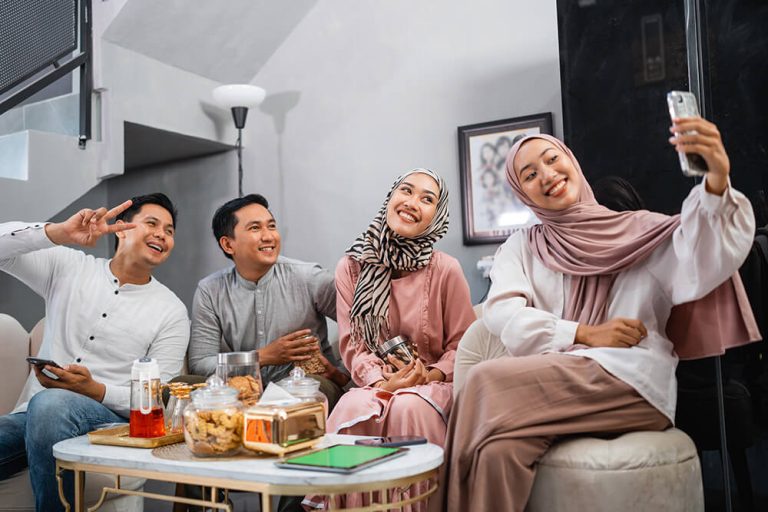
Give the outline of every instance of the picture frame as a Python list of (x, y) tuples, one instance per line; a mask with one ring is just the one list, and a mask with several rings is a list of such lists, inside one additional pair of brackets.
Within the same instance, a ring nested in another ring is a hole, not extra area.
[(462, 198), (464, 246), (504, 242), (512, 232), (538, 222), (535, 216), (516, 196), (507, 180), (505, 165), (507, 154), (518, 137), (539, 133), (552, 134), (552, 115), (548, 112), (458, 127), (459, 167)]

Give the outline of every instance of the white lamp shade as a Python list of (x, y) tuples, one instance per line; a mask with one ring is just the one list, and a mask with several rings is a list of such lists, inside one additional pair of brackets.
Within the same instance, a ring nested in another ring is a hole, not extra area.
[(225, 108), (245, 107), (248, 108), (257, 106), (264, 100), (266, 93), (264, 89), (253, 85), (245, 84), (231, 84), (217, 87), (212, 92), (214, 101), (221, 106)]

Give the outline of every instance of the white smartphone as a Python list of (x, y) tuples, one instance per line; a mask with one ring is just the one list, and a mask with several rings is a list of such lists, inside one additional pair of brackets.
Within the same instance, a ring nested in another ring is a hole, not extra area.
[[(667, 94), (667, 101), (669, 112), (671, 119), (690, 117), (695, 117), (700, 115), (697, 103), (696, 98), (691, 92), (685, 91), (672, 91)], [(701, 176), (705, 175), (708, 170), (706, 162), (700, 155), (694, 153), (690, 154), (679, 152), (678, 154), (682, 172), (688, 177)]]

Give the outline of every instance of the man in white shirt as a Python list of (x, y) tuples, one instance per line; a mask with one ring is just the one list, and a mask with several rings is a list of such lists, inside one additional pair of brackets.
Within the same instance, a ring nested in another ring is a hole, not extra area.
[[(55, 361), (61, 368), (48, 365), (35, 367), (12, 414), (0, 416), (0, 479), (8, 478), (28, 465), (38, 512), (63, 510), (57, 491), (52, 446), (58, 441), (87, 433), (101, 423), (124, 422), (129, 413), (131, 365), (135, 359), (145, 356), (157, 359), (163, 381), (180, 373), (189, 337), (189, 320), (183, 303), (167, 288), (152, 277), (151, 272), (167, 259), (174, 246), (176, 211), (167, 196), (158, 193), (134, 198), (112, 209), (82, 210), (62, 223), (29, 223), (13, 222), (0, 224), (0, 269), (16, 277), (46, 300), (46, 327), (38, 357)], [(117, 237), (115, 257), (110, 260), (94, 257), (61, 245), (93, 246), (100, 237), (111, 233)], [(65, 477), (65, 493), (72, 503), (72, 479), (68, 471)]]

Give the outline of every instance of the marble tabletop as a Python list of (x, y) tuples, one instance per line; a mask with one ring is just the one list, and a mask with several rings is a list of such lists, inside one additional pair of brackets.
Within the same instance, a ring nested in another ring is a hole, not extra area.
[[(212, 459), (203, 459), (188, 461), (167, 460), (154, 456), (151, 449), (134, 448), (91, 444), (86, 435), (58, 442), (53, 448), (53, 455), (61, 461), (169, 473), (173, 473), (256, 482), (278, 485), (304, 485), (315, 486), (380, 482), (413, 476), (439, 467), (443, 460), (443, 451), (441, 447), (431, 444), (409, 446), (409, 452), (405, 455), (348, 475), (328, 472), (284, 469), (276, 467), (274, 463), (279, 458), (256, 455), (252, 458), (223, 461)], [(361, 436), (327, 434), (318, 447), (336, 444), (353, 444)]]

